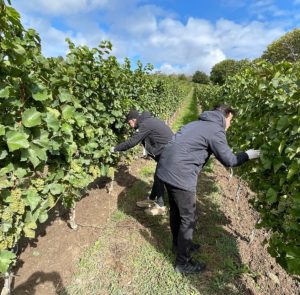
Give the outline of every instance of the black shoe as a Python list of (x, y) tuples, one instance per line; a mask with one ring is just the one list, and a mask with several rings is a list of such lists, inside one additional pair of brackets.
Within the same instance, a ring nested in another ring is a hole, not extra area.
[(190, 253), (194, 253), (200, 250), (201, 247), (200, 244), (195, 244), (193, 243), (190, 249)]
[[(200, 250), (201, 246), (198, 244), (196, 244), (192, 243), (192, 245), (189, 251), (190, 253), (191, 254), (196, 252)], [(173, 244), (172, 249), (173, 254), (177, 254), (177, 246)]]
[(195, 261), (190, 260), (190, 261), (185, 264), (176, 264), (175, 269), (175, 271), (180, 273), (187, 274), (196, 274), (201, 272), (205, 270), (206, 266), (205, 264), (201, 262)]

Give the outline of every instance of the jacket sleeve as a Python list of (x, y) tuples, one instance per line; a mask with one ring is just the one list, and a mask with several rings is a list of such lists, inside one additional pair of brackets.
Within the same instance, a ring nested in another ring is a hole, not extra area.
[(249, 160), (247, 153), (243, 152), (242, 152), (235, 154), (233, 153), (228, 145), (225, 133), (225, 131), (219, 131), (213, 136), (211, 140), (210, 145), (211, 150), (217, 159), (226, 167), (233, 167), (241, 165), (245, 162)]
[(145, 137), (149, 134), (149, 130), (143, 126), (141, 126), (134, 134), (134, 135), (127, 140), (128, 141), (123, 142), (116, 146), (115, 147), (115, 151), (125, 151), (135, 146), (141, 142), (142, 142)]

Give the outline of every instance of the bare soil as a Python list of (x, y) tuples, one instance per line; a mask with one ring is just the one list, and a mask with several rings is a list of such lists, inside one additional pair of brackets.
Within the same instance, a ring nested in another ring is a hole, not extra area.
[[(117, 180), (112, 194), (108, 194), (106, 188), (107, 180), (101, 179), (90, 187), (87, 195), (76, 206), (76, 220), (79, 225), (77, 232), (67, 227), (68, 211), (60, 207), (55, 208), (48, 223), (39, 227), (37, 239), (29, 241), (24, 239), (20, 245), (20, 254), (18, 263), (14, 270), (15, 276), (13, 283), (13, 295), (25, 294), (52, 295), (62, 290), (70, 283), (77, 264), (86, 248), (98, 239), (112, 214), (118, 208), (118, 199), (120, 195), (126, 196), (126, 191), (137, 179), (140, 168), (147, 164), (148, 160), (140, 159), (131, 163), (130, 174), (124, 172), (125, 166), (120, 166), (116, 176)], [(245, 184), (240, 182), (238, 177), (229, 178), (229, 172), (219, 164), (215, 162), (213, 179), (221, 189), (223, 195), (221, 209), (226, 217), (227, 222), (223, 224), (224, 231), (235, 237), (239, 252), (241, 263), (249, 265), (252, 275), (246, 274), (240, 278), (245, 288), (245, 294), (264, 295), (298, 295), (300, 290), (297, 281), (287, 274), (268, 253), (263, 243), (268, 234), (265, 230), (254, 230), (259, 215), (250, 207), (248, 201), (253, 194)], [(116, 250), (116, 260), (122, 253)]]
[[(94, 182), (91, 186), (87, 194), (76, 204), (76, 223), (79, 225), (77, 230), (73, 230), (68, 226), (67, 222), (69, 218), (69, 211), (58, 205), (52, 212), (50, 218), (46, 224), (42, 224), (38, 229), (37, 238), (33, 240), (22, 240), (20, 244), (20, 253), (17, 265), (13, 271), (15, 275), (13, 282), (13, 295), (35, 294), (40, 295), (51, 295), (64, 290), (64, 286), (70, 282), (76, 266), (86, 248), (98, 239), (112, 213), (117, 209), (117, 203), (118, 195), (126, 188), (130, 187), (135, 178), (128, 178), (126, 174), (122, 175), (123, 166), (120, 166), (118, 176), (118, 182), (114, 184), (113, 192), (110, 195), (107, 191), (108, 179), (102, 178)], [(139, 162), (134, 162), (131, 169), (135, 169)]]
[(268, 254), (267, 250), (267, 246), (264, 242), (268, 237), (270, 233), (264, 230), (254, 228), (259, 218), (258, 213), (252, 209), (249, 201), (254, 195), (247, 185), (237, 177), (230, 177), (230, 173), (221, 164), (216, 161), (214, 167), (215, 179), (223, 193), (221, 209), (229, 222), (224, 226), (225, 230), (232, 234), (236, 239), (239, 251), (240, 258), (242, 263), (248, 265), (253, 276), (245, 275), (241, 278), (244, 284), (250, 292), (250, 294), (265, 295), (296, 295), (300, 294), (300, 285), (295, 278), (287, 274), (275, 260), (275, 259)]

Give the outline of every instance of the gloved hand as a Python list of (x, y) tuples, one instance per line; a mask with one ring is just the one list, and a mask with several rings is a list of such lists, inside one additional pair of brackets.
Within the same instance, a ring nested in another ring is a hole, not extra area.
[(110, 152), (113, 153), (115, 152), (115, 147), (111, 147)]
[(260, 157), (260, 155), (261, 151), (259, 150), (249, 149), (251, 150), (247, 150), (246, 153), (248, 154), (249, 160), (256, 159)]

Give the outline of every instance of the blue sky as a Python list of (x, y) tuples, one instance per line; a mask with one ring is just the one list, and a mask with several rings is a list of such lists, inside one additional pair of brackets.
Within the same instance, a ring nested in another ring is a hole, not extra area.
[(68, 50), (65, 38), (70, 37), (76, 45), (83, 44), (93, 47), (97, 46), (101, 40), (110, 40), (113, 44), (113, 53), (121, 62), (126, 56), (134, 62), (139, 59), (144, 63), (150, 63), (154, 65), (155, 69), (167, 73), (182, 73), (191, 74), (198, 70), (209, 73), (213, 65), (227, 58), (238, 59), (259, 57), (269, 44), (287, 32), (300, 27), (300, 0), (281, 1), (269, 0), (211, 0), (207, 1), (195, 0), (79, 0), (12, 0), (12, 5), (21, 13), (24, 26), (36, 29), (41, 34), (43, 53), (48, 56), (65, 55)]

